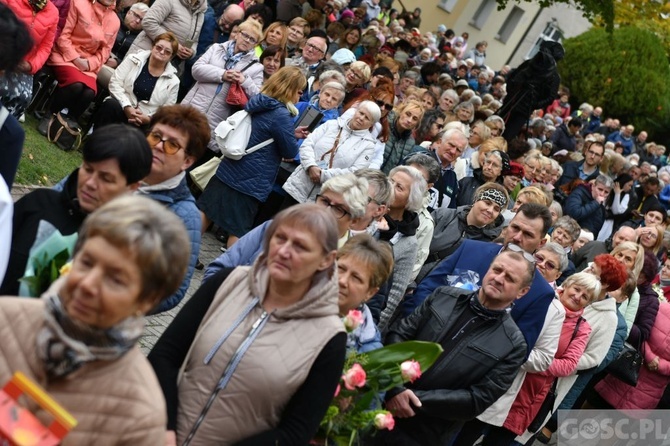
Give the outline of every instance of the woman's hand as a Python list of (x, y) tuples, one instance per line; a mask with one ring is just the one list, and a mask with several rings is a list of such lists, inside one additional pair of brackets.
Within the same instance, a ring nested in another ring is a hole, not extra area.
[(620, 184), (618, 182), (614, 182), (613, 190), (615, 194), (620, 194), (622, 190)]
[(309, 131), (307, 126), (301, 126), (296, 128), (294, 132), (294, 136), (298, 139), (302, 139), (306, 138), (309, 134)]
[(307, 172), (310, 178), (313, 183), (318, 184), (321, 182), (321, 168), (314, 166), (312, 166), (308, 168), (308, 172)]
[(177, 55), (180, 59), (187, 59), (191, 57), (193, 55), (194, 51), (192, 48), (186, 47), (180, 44), (179, 43)]
[(647, 363), (647, 368), (651, 371), (658, 371), (659, 363), (659, 357), (657, 356), (651, 362)]
[(17, 66), (18, 71), (25, 73), (30, 73), (31, 71), (31, 64), (24, 60), (20, 62), (19, 63)]
[(243, 83), (245, 79), (245, 78), (244, 74), (242, 72), (235, 70), (226, 70), (223, 75), (222, 77), (222, 81), (229, 82), (234, 83), (232, 82)]
[(89, 64), (87, 60), (83, 58), (79, 57), (73, 61), (73, 64), (81, 71), (89, 71)]
[(166, 435), (165, 446), (176, 446), (177, 444), (176, 436), (176, 432), (172, 430), (167, 430)]

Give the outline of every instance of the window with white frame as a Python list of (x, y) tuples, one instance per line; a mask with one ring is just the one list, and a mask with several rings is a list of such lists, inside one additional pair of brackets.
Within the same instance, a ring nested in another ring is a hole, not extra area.
[(446, 11), (450, 13), (454, 10), (453, 9), (458, 2), (458, 0), (440, 0), (439, 5), (439, 7)]
[(502, 25), (495, 38), (503, 43), (507, 43), (510, 37), (518, 25), (524, 13), (524, 10), (517, 6), (514, 6), (505, 20)]
[(472, 26), (478, 29), (482, 29), (491, 14), (497, 6), (496, 0), (483, 0), (469, 23)]
[(531, 48), (525, 56), (525, 60), (532, 58), (538, 52), (541, 45), (544, 41), (550, 41), (561, 42), (563, 38), (562, 32), (558, 26), (556, 20), (551, 20), (553, 21), (548, 22), (545, 28), (536, 40), (535, 44)]

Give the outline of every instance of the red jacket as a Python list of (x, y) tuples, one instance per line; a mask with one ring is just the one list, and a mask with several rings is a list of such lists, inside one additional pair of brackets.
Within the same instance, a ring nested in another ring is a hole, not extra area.
[(555, 356), (548, 370), (540, 373), (528, 373), (503, 425), (504, 428), (519, 435), (523, 434), (536, 416), (552, 385), (555, 378), (569, 376), (576, 370), (577, 364), (585, 349), (591, 333), (591, 327), (585, 319), (580, 322), (577, 333), (574, 332), (577, 321), (582, 314), (583, 310), (577, 312), (566, 309), (566, 315), (562, 328), (558, 346)]
[[(664, 392), (665, 388), (670, 382), (670, 303), (661, 301), (658, 311), (649, 339), (643, 343), (642, 351), (646, 363), (641, 367), (637, 387), (630, 386), (609, 375), (598, 384), (595, 389), (606, 401), (617, 409), (623, 410), (628, 409), (639, 410), (655, 408)], [(657, 371), (650, 371), (645, 365), (659, 356), (659, 367)]]
[(4, 3), (16, 14), (19, 19), (26, 24), (34, 41), (34, 45), (32, 49), (26, 56), (24, 60), (30, 64), (31, 68), (31, 74), (35, 74), (44, 65), (50, 54), (54, 43), (59, 16), (57, 8), (49, 0), (43, 9), (35, 15), (27, 0), (0, 0), (0, 2)]

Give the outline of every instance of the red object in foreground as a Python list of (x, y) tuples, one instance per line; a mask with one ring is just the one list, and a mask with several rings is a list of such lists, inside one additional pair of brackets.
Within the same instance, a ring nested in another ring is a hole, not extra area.
[[(78, 423), (67, 411), (48, 395), (43, 389), (20, 372), (16, 372), (12, 378), (0, 391), (0, 443), (5, 444), (4, 441), (13, 446), (57, 446), (68, 433)], [(27, 395), (43, 409), (53, 416), (54, 420), (47, 428), (29, 410), (19, 405), (18, 400), (23, 393)]]

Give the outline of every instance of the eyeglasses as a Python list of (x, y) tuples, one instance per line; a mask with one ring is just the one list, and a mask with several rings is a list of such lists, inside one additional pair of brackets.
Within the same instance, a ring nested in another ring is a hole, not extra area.
[(364, 77), (358, 72), (352, 69), (349, 69), (349, 71), (355, 78), (359, 80), (359, 81), (364, 79)]
[(163, 143), (163, 148), (164, 152), (168, 155), (172, 155), (176, 154), (179, 150), (183, 149), (179, 144), (173, 140), (163, 137), (162, 133), (155, 131), (153, 131), (148, 134), (146, 138), (151, 147), (153, 148), (161, 142)]
[(250, 43), (255, 44), (257, 41), (257, 39), (251, 36), (245, 32), (244, 31), (240, 31), (239, 34), (243, 39)]
[(542, 254), (537, 253), (534, 255), (535, 261), (536, 259), (536, 264), (542, 264), (548, 270), (557, 270), (558, 266), (553, 262), (546, 259)]
[(325, 52), (321, 49), (310, 43), (309, 42), (305, 44), (305, 47), (311, 50), (320, 54), (325, 54)]
[(386, 203), (381, 202), (377, 200), (372, 197), (368, 196), (368, 203), (374, 203), (379, 206), (381, 206), (385, 204)]
[(336, 219), (341, 219), (347, 215), (351, 216), (351, 214), (340, 205), (333, 204), (329, 199), (319, 194), (316, 197), (316, 203), (322, 206), (328, 207), (334, 215)]
[(143, 16), (141, 16), (134, 11), (132, 10), (130, 10), (129, 13), (134, 19), (135, 20), (141, 23), (143, 19)]
[(521, 254), (525, 260), (534, 265), (535, 265), (536, 261), (535, 257), (516, 244), (510, 243), (508, 243), (505, 248), (505, 250), (506, 250)]
[(155, 46), (154, 44), (154, 49), (159, 53), (161, 54), (172, 55), (173, 53), (172, 49), (156, 44)]
[(591, 155), (595, 157), (602, 157), (603, 155), (602, 153), (598, 153), (591, 150), (587, 150), (587, 154)]
[(390, 111), (394, 108), (393, 104), (386, 103), (383, 101), (378, 99), (374, 99), (374, 101), (379, 107), (384, 109), (388, 111)]

